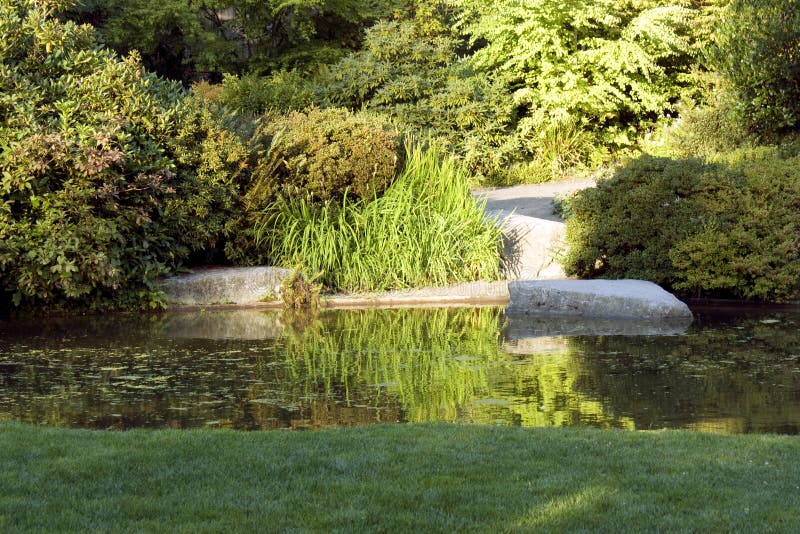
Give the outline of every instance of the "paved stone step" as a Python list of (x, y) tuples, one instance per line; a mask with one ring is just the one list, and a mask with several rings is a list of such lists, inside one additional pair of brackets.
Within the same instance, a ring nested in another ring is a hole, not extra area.
[(565, 224), (560, 221), (543, 219), (502, 211), (491, 211), (487, 210), (485, 214), (501, 223), (503, 228), (505, 261), (503, 267), (505, 278), (511, 280), (563, 279), (567, 277), (558, 261), (558, 257), (564, 250)]

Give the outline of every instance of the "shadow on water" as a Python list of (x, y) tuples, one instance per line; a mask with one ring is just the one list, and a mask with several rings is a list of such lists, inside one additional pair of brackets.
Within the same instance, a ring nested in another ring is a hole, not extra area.
[(234, 310), (139, 317), (111, 316), (0, 322), (0, 419), (64, 426), (99, 428), (162, 427), (225, 427), (241, 429), (318, 428), (392, 422), (448, 422), (535, 426), (587, 425), (635, 429), (686, 428), (730, 433), (747, 432), (799, 433), (800, 422), (800, 312), (764, 309), (720, 316), (700, 310), (693, 326), (565, 319), (508, 318), (497, 308), (444, 309), (323, 311), (312, 317), (290, 317), (277, 312)]

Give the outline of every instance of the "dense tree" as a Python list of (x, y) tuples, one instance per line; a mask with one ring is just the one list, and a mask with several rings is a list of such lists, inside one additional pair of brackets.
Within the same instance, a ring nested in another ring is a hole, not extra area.
[(490, 3), (482, 0), (451, 0), (462, 9), (459, 19), (460, 29), (469, 35), (475, 51), (470, 61), (478, 71), (504, 79), (512, 92), (511, 97), (523, 116), (521, 128), (545, 133), (553, 125), (579, 123), (585, 128), (598, 132), (605, 142), (618, 146), (631, 145), (641, 126), (650, 124), (672, 110), (681, 90), (681, 74), (688, 72), (691, 62), (689, 42), (686, 33), (692, 12), (687, 8), (651, 0), (620, 2), (608, 0), (502, 0)]
[(719, 17), (709, 55), (711, 65), (733, 89), (733, 99), (736, 103), (740, 120), (749, 130), (772, 140), (778, 135), (800, 130), (800, 0), (734, 0)]
[(215, 78), (224, 72), (233, 73), (248, 71), (266, 73), (276, 68), (302, 68), (308, 70), (315, 64), (333, 62), (360, 44), (363, 28), (374, 20), (401, 12), (406, 4), (399, 0), (384, 2), (363, 2), (352, 0), (91, 0), (70, 14), (73, 19), (91, 22), (98, 27), (102, 40), (117, 51), (124, 54), (136, 49), (142, 54), (146, 66), (174, 79), (189, 81), (205, 77)]

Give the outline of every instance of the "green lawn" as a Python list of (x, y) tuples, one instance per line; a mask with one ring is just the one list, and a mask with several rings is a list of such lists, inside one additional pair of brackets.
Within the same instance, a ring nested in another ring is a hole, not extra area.
[(462, 532), (467, 531), (609, 530), (800, 531), (800, 438), (780, 436), (723, 436), (682, 432), (633, 432), (586, 429), (531, 429), (436, 425), (400, 425), (311, 432), (157, 431), (106, 432), (52, 429), (0, 423), (0, 532), (11, 531), (388, 531)]

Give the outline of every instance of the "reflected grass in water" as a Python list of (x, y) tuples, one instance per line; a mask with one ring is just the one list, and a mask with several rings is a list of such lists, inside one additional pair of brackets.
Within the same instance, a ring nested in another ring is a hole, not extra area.
[(0, 419), (52, 425), (100, 428), (162, 427), (222, 427), (242, 429), (317, 428), (391, 422), (448, 422), (532, 426), (589, 425), (606, 428), (693, 428), (731, 433), (746, 432), (797, 433), (800, 428), (800, 337), (797, 312), (766, 313), (721, 320), (703, 318), (684, 336), (540, 336), (564, 328), (561, 324), (518, 325), (496, 308), (449, 309), (324, 311), (315, 316), (301, 317), (254, 311), (213, 312), (141, 318), (109, 317), (30, 323), (0, 323)]

